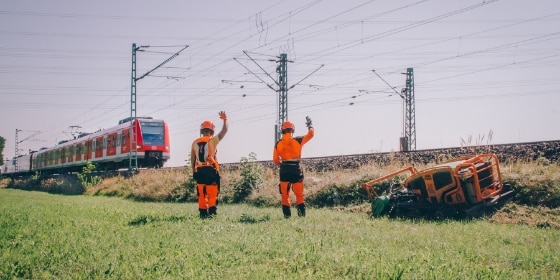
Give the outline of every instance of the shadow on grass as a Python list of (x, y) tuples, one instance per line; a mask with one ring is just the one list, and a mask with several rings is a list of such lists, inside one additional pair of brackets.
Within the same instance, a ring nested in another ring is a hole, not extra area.
[(254, 224), (262, 222), (266, 222), (270, 220), (270, 216), (268, 215), (258, 218), (256, 218), (250, 215), (246, 214), (242, 214), (240, 218), (239, 217), (239, 222), (241, 223)]
[(187, 216), (177, 216), (171, 215), (173, 216), (160, 217), (149, 215), (140, 215), (127, 223), (128, 226), (138, 226), (145, 225), (149, 223), (162, 222), (181, 222), (186, 221), (191, 219), (191, 217)]

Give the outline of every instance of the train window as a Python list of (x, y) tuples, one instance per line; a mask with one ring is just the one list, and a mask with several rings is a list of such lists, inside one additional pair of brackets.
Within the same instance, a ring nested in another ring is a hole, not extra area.
[(141, 126), (142, 134), (144, 145), (160, 146), (164, 145), (164, 127), (163, 122), (140, 122)]

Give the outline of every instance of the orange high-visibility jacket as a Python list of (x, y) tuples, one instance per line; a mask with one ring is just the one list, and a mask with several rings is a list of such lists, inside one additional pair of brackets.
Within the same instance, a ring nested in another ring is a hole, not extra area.
[(274, 148), (273, 157), (273, 162), (278, 165), (283, 161), (299, 161), (301, 158), (301, 152), (303, 145), (307, 143), (314, 135), (314, 128), (309, 128), (306, 135), (297, 137), (293, 137), (291, 133), (287, 133), (283, 134), (281, 139), (277, 142)]
[(207, 136), (203, 136), (193, 141), (192, 146), (191, 153), (195, 155), (196, 158), (195, 163), (195, 168), (203, 166), (213, 166), (219, 172), (219, 165), (217, 159), (217, 146), (220, 141), (218, 137)]

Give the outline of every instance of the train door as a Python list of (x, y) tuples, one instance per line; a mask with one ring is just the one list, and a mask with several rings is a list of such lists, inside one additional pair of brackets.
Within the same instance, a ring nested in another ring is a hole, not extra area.
[(69, 163), (73, 163), (74, 161), (74, 157), (76, 148), (76, 144), (73, 144), (68, 147), (68, 150), (69, 148), (67, 162)]
[(61, 149), (60, 147), (60, 164), (62, 164), (66, 163), (66, 147), (62, 147)]
[(115, 156), (117, 152), (117, 132), (110, 134), (107, 137), (107, 146), (106, 153), (107, 157), (111, 157), (111, 158)]
[(78, 143), (77, 145), (76, 143), (76, 148), (75, 161), (78, 162), (82, 160), (82, 156), (83, 150), (82, 151), (83, 145), (83, 143)]
[(121, 154), (121, 150), (122, 142), (121, 144), (122, 138), (122, 132), (120, 131), (118, 131), (116, 135), (116, 143), (115, 152), (117, 156)]
[(94, 143), (92, 139), (88, 139), (85, 143), (85, 160), (90, 161), (92, 158), (92, 154), (94, 147), (93, 148)]
[(51, 165), (52, 164), (51, 159), (52, 161), (51, 151), (47, 151), (43, 154), (45, 154), (45, 167), (47, 167)]
[(129, 151), (130, 144), (130, 140), (128, 136), (129, 135), (129, 131), (128, 129), (124, 129), (123, 131), (122, 129), (121, 140), (121, 150), (120, 148), (121, 154), (127, 154)]
[(104, 145), (104, 137), (102, 136), (95, 138), (95, 148), (94, 159), (100, 159), (103, 157)]

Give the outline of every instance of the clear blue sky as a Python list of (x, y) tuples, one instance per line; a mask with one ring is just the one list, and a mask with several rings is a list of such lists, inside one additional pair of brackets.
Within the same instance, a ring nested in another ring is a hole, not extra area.
[(52, 145), (71, 136), (72, 126), (85, 133), (115, 126), (120, 119), (130, 116), (130, 92), (132, 43), (148, 47), (137, 55), (137, 75), (142, 76), (188, 44), (187, 50), (137, 83), (137, 115), (167, 120), (171, 131), (171, 159), (167, 166), (185, 165), (193, 138), (197, 138), (199, 123), (208, 119), (220, 125), (217, 111), (226, 110), (230, 121), (230, 130), (219, 147), (219, 162), (236, 162), (254, 152), (259, 160), (271, 160), (277, 114), (277, 95), (270, 87), (277, 79), (275, 58), (282, 53), (288, 54), (288, 84), (293, 87), (288, 94), (288, 118), (296, 124), (296, 136), (305, 133), (305, 115), (313, 119), (317, 135), (304, 148), (303, 157), (398, 151), (403, 130), (402, 101), (390, 87), (400, 91), (405, 85), (405, 68), (414, 68), (416, 139), (417, 149), (456, 147), (467, 144), (496, 144), (560, 139), (559, 81), (557, 69), (560, 65), (560, 2), (553, 0), (524, 1), (520, 0), (482, 1), (456, 0), (298, 1), (184, 1), (69, 1), (3, 0), (0, 7), (0, 136), (6, 137), (5, 158), (14, 156), (16, 128), (20, 130), (19, 136), (21, 153)]

